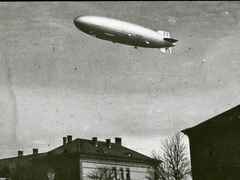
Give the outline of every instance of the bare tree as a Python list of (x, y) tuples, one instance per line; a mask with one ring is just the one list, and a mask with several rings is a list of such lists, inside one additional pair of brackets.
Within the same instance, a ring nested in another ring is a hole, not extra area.
[(162, 153), (158, 154), (155, 152), (152, 153), (152, 157), (157, 160), (161, 160), (162, 162), (154, 167), (154, 168), (148, 170), (148, 172), (147, 179), (152, 180), (183, 180), (190, 179), (191, 176), (190, 161), (187, 154), (187, 150), (186, 146), (182, 141), (182, 137), (180, 133), (176, 133), (175, 135), (162, 141), (162, 148), (161, 146)]
[(112, 167), (104, 166), (99, 166), (98, 168), (93, 170), (89, 173), (87, 175), (88, 178), (94, 180), (111, 180), (116, 179), (116, 169)]
[(161, 159), (159, 155), (154, 152), (152, 152), (152, 157), (156, 160), (155, 165), (149, 168), (148, 170), (148, 174), (146, 176), (147, 179), (150, 180), (168, 180), (169, 175), (167, 173), (169, 172), (165, 170), (163, 165), (162, 161), (159, 160)]

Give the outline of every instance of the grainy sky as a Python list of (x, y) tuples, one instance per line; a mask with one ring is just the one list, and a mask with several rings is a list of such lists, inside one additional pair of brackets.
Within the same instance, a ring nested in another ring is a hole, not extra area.
[[(240, 3), (236, 1), (228, 2), (218, 1), (182, 2), (167, 1), (139, 2), (96, 2), (0, 2), (0, 34), (1, 59), (0, 70), (0, 119), (1, 145), (0, 158), (18, 155), (16, 150), (23, 150), (25, 154), (32, 154), (32, 148), (38, 148), (40, 153), (48, 151), (62, 144), (62, 136), (73, 135), (73, 139), (78, 138), (90, 139), (96, 135), (101, 142), (108, 138), (122, 137), (123, 145), (150, 156), (152, 150), (158, 150), (161, 140), (181, 130), (191, 127), (239, 104), (240, 100), (240, 50)], [(153, 29), (168, 31), (172, 37), (178, 39), (177, 46), (172, 50), (172, 54), (162, 54), (159, 50), (143, 48), (134, 49), (133, 47), (96, 39), (78, 30), (72, 20), (79, 15), (96, 15), (114, 18), (138, 24)]]

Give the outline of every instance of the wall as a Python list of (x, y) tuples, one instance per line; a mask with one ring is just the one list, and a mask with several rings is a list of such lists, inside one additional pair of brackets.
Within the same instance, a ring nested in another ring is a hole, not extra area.
[[(97, 167), (105, 166), (110, 167), (114, 167), (116, 168), (118, 172), (117, 174), (118, 174), (120, 169), (122, 169), (123, 170), (124, 180), (128, 179), (127, 178), (126, 174), (128, 169), (130, 173), (130, 179), (133, 180), (142, 180), (146, 179), (145, 177), (147, 174), (147, 170), (150, 166), (151, 165), (144, 164), (140, 164), (127, 162), (123, 162), (100, 160), (90, 160), (84, 159), (86, 160), (80, 160), (79, 162), (81, 170), (81, 180), (85, 180), (88, 179), (87, 176), (88, 173), (97, 169)], [(117, 175), (117, 179), (120, 179), (119, 175)]]
[(58, 178), (58, 180), (79, 180), (79, 168), (78, 159), (78, 155), (71, 154), (68, 154), (64, 155), (48, 157), (40, 160), (53, 171), (51, 172), (53, 173), (55, 178)]
[(194, 134), (189, 135), (190, 146), (191, 154), (191, 162), (192, 166), (193, 180), (203, 180), (201, 179), (210, 180), (216, 180), (214, 179), (223, 180), (231, 180), (240, 179), (240, 138), (239, 140), (240, 134), (240, 123), (237, 121), (232, 121), (231, 123), (210, 127), (205, 127), (201, 129), (194, 131)]

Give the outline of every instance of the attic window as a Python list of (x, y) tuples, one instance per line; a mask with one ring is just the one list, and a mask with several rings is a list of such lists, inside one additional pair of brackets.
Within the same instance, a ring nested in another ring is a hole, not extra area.
[(95, 150), (99, 153), (106, 153), (101, 149), (100, 149)]
[(64, 149), (63, 153), (69, 153), (71, 150), (72, 149)]
[(132, 154), (130, 153), (125, 153), (127, 157), (132, 157)]

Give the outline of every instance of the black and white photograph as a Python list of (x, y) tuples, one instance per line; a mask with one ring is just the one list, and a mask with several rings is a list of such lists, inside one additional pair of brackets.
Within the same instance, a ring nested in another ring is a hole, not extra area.
[(0, 45), (1, 49), (0, 78), (0, 180), (240, 180), (240, 175), (240, 16), (240, 2), (236, 1), (21, 1), (1, 1), (0, 6)]

